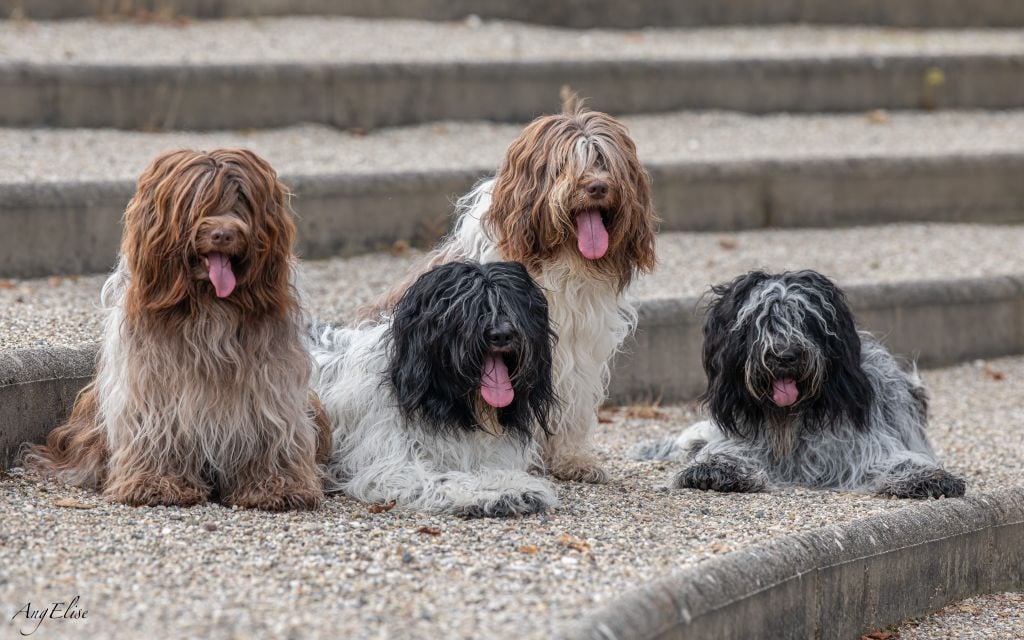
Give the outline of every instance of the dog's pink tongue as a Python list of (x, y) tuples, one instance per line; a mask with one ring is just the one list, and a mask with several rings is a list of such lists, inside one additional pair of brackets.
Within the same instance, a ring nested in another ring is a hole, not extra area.
[(229, 259), (226, 255), (219, 253), (211, 253), (206, 256), (208, 264), (208, 274), (211, 281), (215, 288), (217, 297), (222, 298), (229, 296), (233, 291), (236, 285), (236, 279)]
[(793, 379), (789, 378), (777, 379), (772, 382), (773, 392), (772, 398), (774, 403), (780, 407), (788, 407), (795, 403), (798, 399), (799, 393), (796, 383)]
[(579, 250), (584, 257), (591, 260), (597, 260), (604, 256), (607, 251), (609, 242), (608, 234), (598, 210), (587, 210), (579, 213), (576, 218), (577, 227), (578, 245)]
[(496, 353), (491, 353), (486, 356), (483, 367), (483, 373), (481, 383), (481, 393), (485, 401), (493, 407), (500, 408), (508, 406), (514, 400), (514, 393), (506, 365), (501, 355)]

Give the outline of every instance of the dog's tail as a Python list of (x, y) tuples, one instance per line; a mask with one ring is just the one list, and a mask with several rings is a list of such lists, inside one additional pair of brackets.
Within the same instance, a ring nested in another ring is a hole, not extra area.
[(659, 461), (694, 457), (709, 441), (720, 437), (720, 433), (715, 425), (711, 421), (705, 420), (694, 424), (677, 434), (667, 436), (657, 440), (639, 444), (629, 453), (633, 459)]
[(50, 432), (45, 444), (30, 446), (21, 456), (21, 463), (28, 468), (33, 469), (48, 477), (55, 477), (69, 484), (100, 489), (106, 477), (109, 453), (106, 431), (100, 423), (97, 394), (95, 383), (90, 383), (79, 393), (68, 422)]
[(666, 436), (657, 440), (640, 443), (631, 450), (629, 455), (632, 459), (652, 461), (670, 460), (678, 456), (680, 450), (677, 443), (679, 436), (678, 434)]

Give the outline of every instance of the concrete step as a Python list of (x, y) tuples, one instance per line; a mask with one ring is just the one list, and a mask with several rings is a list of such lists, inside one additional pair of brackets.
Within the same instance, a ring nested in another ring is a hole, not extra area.
[(1024, 30), (917, 31), (888, 29), (791, 26), (611, 31), (576, 31), (506, 23), (441, 23), (308, 17), (196, 22), (184, 26), (97, 21), (0, 23), (0, 126), (75, 126), (141, 129), (202, 129), (270, 127), (306, 122), (368, 128), (451, 119), (525, 120), (556, 107), (561, 86), (569, 84), (605, 112), (625, 113), (721, 108), (755, 112), (864, 110), (878, 108), (1013, 108), (1024, 104)]
[[(315, 125), (268, 131), (196, 133), (145, 133), (110, 130), (0, 130), (0, 278), (105, 271), (112, 265), (119, 242), (121, 214), (134, 188), (134, 178), (156, 153), (175, 147), (247, 146), (269, 158), (297, 194), (292, 203), (300, 215), (300, 252), (307, 258), (353, 255), (387, 247), (400, 240), (428, 247), (447, 229), (452, 201), (482, 176), (493, 172), (508, 142), (520, 131), (520, 125), (449, 122), (355, 134)], [(663, 231), (733, 230), (772, 227), (835, 227), (905, 221), (964, 222), (1022, 222), (1024, 212), (1024, 111), (751, 116), (721, 112), (632, 116), (624, 118), (653, 177), (655, 203), (664, 220)]]
[[(922, 366), (937, 366), (979, 358), (1024, 353), (1024, 227), (965, 225), (892, 225), (829, 231), (813, 230), (743, 232), (724, 236), (716, 233), (663, 234), (659, 241), (660, 267), (655, 274), (638, 282), (631, 294), (640, 304), (640, 328), (614, 369), (611, 394), (616, 401), (657, 397), (667, 402), (696, 397), (705, 382), (700, 365), (701, 325), (700, 297), (711, 283), (722, 282), (752, 268), (783, 269), (815, 268), (833, 277), (847, 289), (862, 328), (876, 332), (896, 352), (916, 358)], [(18, 424), (5, 432), (1, 447), (39, 437), (61, 419), (77, 391), (89, 378), (102, 318), (95, 308), (102, 276), (84, 278), (14, 281), (0, 287), (0, 419)], [(375, 255), (306, 263), (303, 282), (312, 315), (331, 321), (345, 321), (357, 307), (394, 283), (419, 256), (414, 252), (401, 256)]]
[(423, 20), (460, 20), (472, 15), (487, 19), (504, 19), (576, 28), (596, 28), (676, 27), (741, 24), (808, 23), (833, 24), (871, 24), (904, 27), (1024, 26), (1024, 5), (1014, 0), (899, 0), (847, 0), (843, 2), (823, 0), (641, 0), (620, 3), (613, 0), (522, 0), (515, 2), (503, 0), (159, 0), (32, 0), (0, 0), (0, 17), (11, 16), (44, 19), (61, 19), (81, 17), (141, 17), (145, 19), (172, 19), (182, 16), (210, 18), (296, 15), (331, 15), (376, 18), (403, 18)]

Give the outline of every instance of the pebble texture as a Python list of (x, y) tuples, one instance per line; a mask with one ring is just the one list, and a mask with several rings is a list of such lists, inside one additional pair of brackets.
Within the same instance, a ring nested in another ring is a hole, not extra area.
[[(512, 521), (472, 521), (391, 511), (377, 514), (343, 497), (334, 497), (317, 513), (275, 515), (209, 505), (190, 509), (130, 508), (106, 503), (92, 493), (43, 482), (19, 469), (0, 476), (0, 605), (7, 620), (30, 600), (34, 606), (80, 595), (79, 606), (89, 611), (87, 620), (47, 621), (49, 632), (88, 637), (149, 633), (162, 636), (220, 638), (264, 636), (291, 637), (499, 637), (542, 638), (625, 590), (710, 557), (773, 537), (901, 508), (907, 503), (857, 494), (790, 488), (766, 494), (740, 495), (665, 490), (671, 464), (629, 461), (626, 451), (638, 441), (677, 431), (697, 417), (695, 407), (635, 406), (603, 409), (597, 443), (614, 480), (606, 486), (558, 484), (562, 507), (550, 513)], [(934, 398), (931, 438), (950, 468), (969, 477), (971, 494), (1020, 482), (1019, 470), (1024, 462), (1024, 414), (1017, 393), (1024, 381), (1024, 357), (968, 364), (923, 374)]]
[(249, 19), (169, 24), (141, 24), (82, 20), (50, 23), (0, 22), (0, 61), (71, 65), (142, 65), (217, 64), (441, 62), (627, 60), (656, 60), (767, 59), (790, 58), (817, 59), (871, 55), (882, 56), (1024, 54), (1024, 39), (1020, 30), (902, 30), (866, 27), (845, 28), (790, 26), (755, 28), (740, 27), (625, 31), (596, 30), (578, 31), (500, 22), (425, 23), (413, 21), (310, 17)]
[(950, 605), (927, 617), (902, 623), (898, 628), (900, 640), (943, 640), (955, 638), (959, 640), (1015, 640), (1024, 637), (1024, 593), (1005, 593), (981, 596)]
[[(838, 230), (793, 230), (734, 233), (668, 233), (659, 235), (659, 267), (655, 274), (637, 282), (631, 294), (639, 299), (672, 298), (702, 295), (712, 283), (722, 282), (753, 268), (772, 270), (814, 268), (837, 279), (842, 285), (1024, 274), (1024, 228), (977, 225), (892, 225)], [(72, 346), (98, 338), (102, 319), (97, 307), (103, 276), (71, 276), (22, 281), (0, 280), (0, 350), (56, 345)], [(306, 262), (302, 282), (310, 312), (319, 318), (336, 321), (349, 318), (358, 306), (371, 300), (400, 278), (421, 254), (407, 250), (400, 255), (372, 254), (353, 258)]]
[[(509, 142), (521, 131), (521, 126), (473, 122), (444, 122), (410, 127), (390, 128), (372, 132), (346, 132), (324, 126), (308, 125), (283, 129), (207, 133), (199, 132), (152, 133), (88, 129), (0, 129), (0, 184), (14, 184), (134, 180), (151, 159), (162, 151), (183, 147), (202, 149), (230, 146), (249, 147), (267, 158), (283, 176), (420, 172), (462, 170), (493, 172)], [(992, 112), (951, 111), (932, 113), (875, 112), (850, 115), (770, 115), (758, 117), (731, 112), (683, 113), (636, 116), (622, 118), (635, 139), (642, 159), (649, 163), (700, 163), (734, 161), (807, 161), (842, 158), (922, 158), (960, 154), (965, 155), (1018, 154), (1024, 151), (1024, 111)]]

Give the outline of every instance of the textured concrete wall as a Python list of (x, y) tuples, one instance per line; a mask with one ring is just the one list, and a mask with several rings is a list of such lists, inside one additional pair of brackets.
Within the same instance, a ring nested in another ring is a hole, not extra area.
[(24, 350), (0, 355), (0, 468), (5, 468), (14, 458), (23, 443), (41, 441), (49, 431), (65, 419), (77, 393), (89, 380), (93, 373), (96, 349), (95, 345), (87, 345), (76, 349), (60, 348)]
[(565, 631), (563, 638), (599, 640), (713, 638), (720, 640), (854, 638), (871, 629), (935, 611), (946, 604), (978, 594), (1024, 589), (1024, 489), (1018, 487), (960, 499), (914, 503), (900, 510), (846, 524), (788, 536), (709, 560), (693, 568), (655, 581), (607, 603), (603, 609)]
[(946, 81), (933, 98), (938, 108), (1015, 108), (1024, 102), (1024, 55), (978, 55), (953, 57), (940, 55), (856, 56), (832, 59), (782, 58), (504, 62), (333, 64), (262, 64), (230, 66), (46, 65), (15, 63), (0, 65), (0, 126), (99, 127), (196, 130), (273, 127), (313, 121), (343, 128), (373, 128), (451, 119), (523, 122), (548, 111), (563, 85), (569, 84), (582, 95), (590, 96), (593, 108), (618, 114), (694, 109), (730, 109), (759, 113), (777, 111), (858, 111), (881, 108), (916, 109), (925, 105), (925, 75), (934, 67), (942, 68)]
[[(830, 227), (906, 221), (957, 222), (1024, 222), (1024, 155), (961, 155), (934, 159), (892, 158), (840, 161), (828, 160), (680, 163), (655, 163), (648, 166), (653, 180), (653, 197), (665, 231), (718, 231), (784, 227)], [(488, 168), (468, 166), (454, 171), (364, 175), (282, 176), (296, 194), (292, 204), (299, 215), (299, 254), (308, 259), (363, 253), (403, 240), (429, 244), (451, 222), (452, 202), (488, 172)], [(0, 185), (0, 277), (31, 277), (62, 273), (102, 272), (112, 268), (120, 239), (120, 218), (135, 186), (129, 181), (13, 185)]]
[[(177, 14), (211, 18), (215, 17), (301, 14), (439, 20), (457, 20), (473, 13), (485, 18), (515, 20), (578, 28), (604, 27), (615, 28), (657, 27), (806, 22), (832, 24), (874, 24), (915, 27), (1024, 26), (1024, 5), (1014, 0), (847, 0), (690, 0), (683, 2), (676, 0), (486, 0), (134, 0), (133, 7), (150, 10), (172, 9)], [(26, 16), (46, 19), (109, 15), (123, 2), (119, 0), (0, 0), (0, 16), (8, 16), (18, 6)]]

